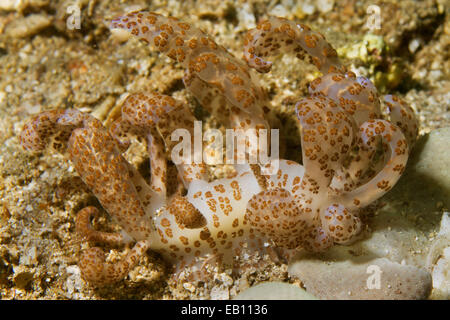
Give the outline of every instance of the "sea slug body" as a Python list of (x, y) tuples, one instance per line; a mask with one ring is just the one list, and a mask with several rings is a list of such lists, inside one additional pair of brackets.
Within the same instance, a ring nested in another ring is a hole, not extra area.
[[(122, 104), (121, 114), (108, 129), (93, 117), (74, 109), (48, 111), (34, 116), (25, 126), (19, 139), (23, 147), (33, 151), (42, 150), (49, 145), (61, 152), (67, 153), (77, 172), (105, 209), (123, 229), (122, 233), (113, 234), (97, 231), (90, 225), (90, 218), (98, 214), (98, 209), (90, 206), (81, 210), (76, 219), (77, 231), (90, 243), (135, 244), (126, 257), (115, 264), (107, 263), (102, 249), (93, 246), (82, 254), (80, 265), (83, 277), (90, 282), (99, 285), (115, 282), (123, 279), (147, 250), (156, 250), (175, 265), (174, 276), (184, 272), (193, 279), (208, 277), (207, 266), (229, 266), (236, 272), (245, 267), (248, 255), (273, 255), (275, 251), (281, 259), (290, 259), (297, 250), (322, 251), (335, 244), (346, 244), (355, 240), (363, 225), (360, 217), (362, 209), (389, 191), (402, 175), (411, 149), (417, 136), (417, 121), (411, 108), (395, 96), (385, 96), (383, 105), (375, 87), (368, 78), (358, 77), (341, 65), (335, 51), (322, 35), (303, 25), (281, 18), (271, 17), (249, 31), (245, 39), (244, 57), (247, 64), (239, 60), (202, 31), (187, 23), (151, 12), (142, 11), (127, 14), (112, 21), (111, 28), (124, 29), (176, 61), (185, 69), (184, 82), (187, 89), (208, 110), (229, 114), (229, 122), (233, 129), (269, 129), (271, 120), (270, 103), (251, 68), (268, 73), (273, 65), (267, 59), (281, 52), (293, 53), (300, 59), (314, 63), (324, 75), (311, 82), (309, 96), (298, 100), (295, 113), (301, 136), (303, 163), (280, 159), (275, 174), (263, 176), (258, 165), (236, 166), (236, 174), (229, 178), (211, 180), (205, 163), (185, 163), (177, 165), (182, 193), (168, 194), (167, 161), (166, 154), (176, 146), (169, 136), (174, 129), (181, 129), (193, 133), (195, 118), (187, 106), (171, 97), (157, 93), (131, 93)], [(122, 154), (138, 135), (148, 144), (151, 179), (147, 182)], [(383, 119), (381, 110), (386, 107), (389, 119)], [(384, 155), (375, 158), (380, 145)]]

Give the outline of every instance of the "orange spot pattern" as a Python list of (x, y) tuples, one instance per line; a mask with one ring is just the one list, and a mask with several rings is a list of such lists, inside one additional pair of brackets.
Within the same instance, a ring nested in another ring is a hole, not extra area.
[[(281, 52), (289, 52), (315, 65), (324, 75), (311, 82), (309, 97), (300, 99), (296, 105), (296, 115), (301, 136), (303, 164), (281, 159), (275, 175), (263, 176), (258, 165), (237, 168), (234, 177), (210, 181), (206, 164), (185, 163), (177, 165), (180, 183), (178, 189), (169, 194), (169, 185), (178, 184), (170, 179), (167, 156), (177, 144), (170, 139), (171, 131), (182, 128), (193, 135), (195, 117), (187, 106), (171, 97), (156, 93), (131, 93), (123, 102), (121, 113), (108, 129), (93, 117), (74, 109), (46, 111), (33, 117), (25, 125), (19, 139), (25, 149), (39, 151), (50, 145), (58, 151), (67, 153), (77, 172), (98, 199), (101, 205), (123, 229), (122, 233), (108, 233), (95, 230), (89, 221), (98, 215), (98, 209), (91, 207), (83, 208), (77, 215), (75, 227), (85, 241), (113, 244), (136, 243), (123, 260), (106, 264), (104, 252), (96, 246), (84, 251), (79, 263), (84, 279), (99, 285), (122, 280), (148, 249), (158, 251), (175, 265), (174, 276), (183, 273), (195, 280), (207, 276), (207, 266), (251, 267), (248, 255), (274, 255), (270, 248), (277, 247), (282, 257), (288, 260), (300, 247), (314, 252), (324, 250), (335, 244), (345, 244), (353, 241), (362, 228), (361, 210), (391, 189), (404, 171), (409, 153), (416, 139), (418, 124), (411, 107), (397, 97), (388, 95), (381, 104), (378, 92), (369, 79), (355, 75), (340, 64), (336, 52), (321, 34), (304, 25), (281, 18), (270, 17), (246, 34), (244, 54), (247, 65), (237, 59), (202, 31), (177, 19), (149, 12), (134, 12), (113, 20), (110, 27), (124, 29), (179, 62), (185, 69), (184, 83), (189, 91), (210, 111), (225, 106), (233, 129), (269, 128), (270, 103), (251, 73), (253, 68), (260, 72), (269, 72), (273, 63), (267, 60)], [(150, 160), (150, 181), (146, 181), (141, 175), (122, 155), (136, 138), (147, 142)], [(382, 107), (386, 112), (388, 119), (382, 117)]]

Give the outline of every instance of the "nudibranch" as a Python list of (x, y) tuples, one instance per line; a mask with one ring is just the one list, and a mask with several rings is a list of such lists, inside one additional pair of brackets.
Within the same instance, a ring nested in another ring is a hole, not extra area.
[[(277, 254), (279, 258), (290, 259), (297, 250), (323, 251), (334, 244), (345, 244), (354, 240), (362, 228), (361, 210), (391, 189), (404, 171), (408, 156), (417, 135), (417, 123), (412, 109), (396, 96), (385, 96), (383, 105), (375, 87), (368, 78), (358, 77), (341, 65), (335, 51), (322, 35), (301, 24), (274, 17), (262, 22), (245, 37), (244, 64), (202, 31), (187, 23), (151, 12), (139, 11), (112, 20), (111, 28), (124, 29), (176, 61), (185, 69), (184, 84), (205, 108), (229, 115), (228, 123), (235, 129), (256, 129), (269, 128), (270, 104), (253, 71), (269, 72), (273, 63), (267, 60), (281, 52), (293, 52), (298, 58), (314, 63), (324, 75), (311, 83), (309, 96), (298, 101), (296, 111), (302, 146), (303, 164), (288, 160), (277, 160), (278, 168), (273, 175), (263, 175), (261, 169), (276, 163), (236, 166), (235, 176), (212, 180), (204, 163), (185, 163), (177, 165), (181, 187), (173, 195), (167, 192), (167, 155), (175, 146), (170, 137), (172, 130), (183, 128), (192, 134), (195, 119), (189, 107), (171, 97), (156, 93), (131, 93), (122, 104), (121, 114), (108, 129), (92, 116), (73, 109), (47, 111), (37, 115), (27, 122), (20, 136), (21, 145), (28, 150), (42, 150), (49, 145), (67, 154), (81, 178), (92, 191), (102, 206), (122, 228), (122, 233), (108, 233), (95, 230), (89, 220), (100, 212), (94, 207), (83, 208), (76, 216), (76, 229), (90, 243), (135, 244), (123, 261), (106, 264), (103, 249), (92, 247), (84, 252), (79, 263), (83, 278), (94, 284), (108, 284), (123, 279), (147, 250), (155, 250), (176, 266), (174, 274), (185, 273), (193, 279), (203, 279), (208, 265), (238, 269), (246, 265), (248, 255)], [(122, 154), (133, 141), (136, 136), (147, 142), (151, 177), (147, 182)], [(383, 119), (381, 110), (384, 106), (389, 119)]]

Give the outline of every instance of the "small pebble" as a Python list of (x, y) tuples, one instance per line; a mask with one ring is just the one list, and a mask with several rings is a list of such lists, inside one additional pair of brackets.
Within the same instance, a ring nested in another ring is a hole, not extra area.
[(413, 53), (419, 48), (420, 44), (420, 40), (418, 39), (413, 39), (413, 40), (409, 42), (408, 48), (411, 53)]
[(184, 289), (186, 289), (188, 291), (192, 293), (195, 292), (195, 286), (192, 284), (187, 282), (183, 284)]
[(13, 20), (10, 24), (8, 24), (5, 31), (6, 35), (15, 38), (24, 38), (32, 36), (36, 34), (43, 29), (51, 25), (52, 23), (52, 17), (44, 14), (31, 14), (31, 15)]
[(16, 268), (14, 268), (14, 275), (13, 280), (15, 284), (18, 288), (24, 289), (28, 287), (31, 282), (32, 282), (34, 273), (29, 270), (29, 269), (25, 267), (20, 266)]
[(317, 0), (317, 7), (320, 12), (325, 13), (329, 12), (333, 9), (335, 2), (335, 0)]

